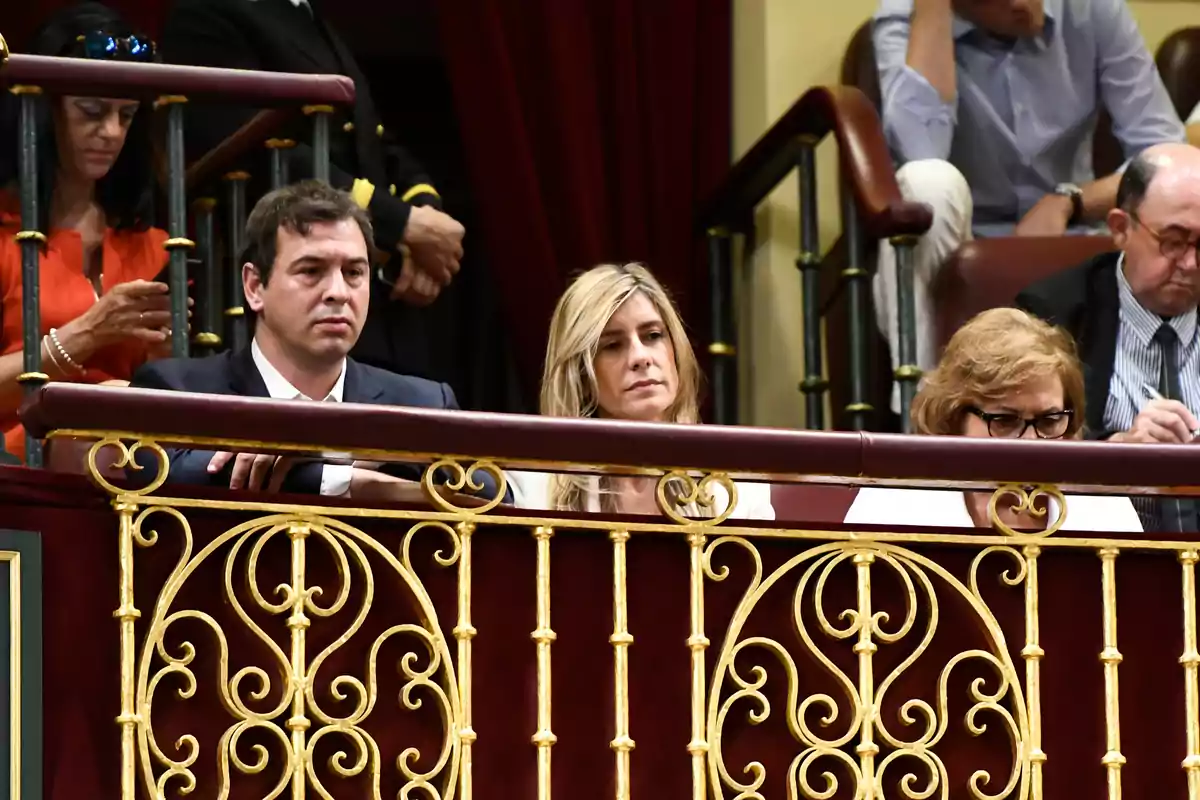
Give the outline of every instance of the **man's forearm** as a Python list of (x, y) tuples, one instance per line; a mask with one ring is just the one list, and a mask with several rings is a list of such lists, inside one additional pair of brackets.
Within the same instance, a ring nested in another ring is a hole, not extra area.
[(1104, 220), (1111, 209), (1115, 206), (1118, 187), (1121, 179), (1121, 173), (1116, 173), (1093, 181), (1080, 187), (1082, 191), (1082, 217), (1081, 222), (1100, 222)]
[(911, 23), (907, 60), (907, 65), (923, 76), (937, 91), (943, 102), (951, 102), (956, 95), (956, 68), (954, 55), (953, 26), (953, 12), (951, 0), (915, 0)]

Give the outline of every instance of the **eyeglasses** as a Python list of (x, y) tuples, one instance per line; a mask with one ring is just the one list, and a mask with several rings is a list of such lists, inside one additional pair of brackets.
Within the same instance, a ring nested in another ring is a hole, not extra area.
[(986, 424), (990, 437), (1012, 439), (1022, 438), (1031, 426), (1039, 439), (1058, 439), (1063, 437), (1069, 428), (1074, 411), (1069, 409), (1042, 414), (1028, 418), (1013, 413), (989, 413), (975, 407), (966, 407), (966, 411), (976, 416)]
[(79, 56), (101, 60), (126, 60), (148, 62), (152, 60), (156, 49), (153, 40), (135, 35), (120, 37), (109, 34), (103, 31), (93, 31), (77, 37), (76, 51)]
[(1195, 251), (1199, 262), (1200, 260), (1200, 237), (1195, 240), (1187, 239), (1178, 236), (1166, 235), (1150, 226), (1140, 219), (1136, 212), (1131, 212), (1130, 216), (1154, 238), (1159, 244), (1160, 253), (1165, 257), (1175, 261), (1183, 260), (1191, 249)]

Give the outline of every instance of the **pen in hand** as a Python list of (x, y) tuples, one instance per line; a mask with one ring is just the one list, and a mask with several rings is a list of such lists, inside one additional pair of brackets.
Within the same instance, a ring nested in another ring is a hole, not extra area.
[[(1165, 399), (1160, 392), (1159, 392), (1152, 386), (1144, 383), (1143, 388), (1152, 400), (1163, 400)], [(1200, 435), (1200, 429), (1193, 429), (1191, 432), (1192, 437), (1195, 438)]]

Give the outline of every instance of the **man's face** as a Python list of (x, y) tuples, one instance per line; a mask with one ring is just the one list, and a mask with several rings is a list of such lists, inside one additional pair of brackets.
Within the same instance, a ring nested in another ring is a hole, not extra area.
[(369, 265), (367, 245), (361, 230), (353, 219), (345, 219), (337, 222), (312, 224), (306, 236), (281, 226), (277, 234), (277, 255), (267, 283), (263, 283), (257, 269), (248, 263), (242, 270), (246, 301), (257, 316), (257, 325), (261, 332), (276, 339), (281, 349), (304, 366), (325, 366), (338, 362), (347, 355), (359, 337), (369, 305)]
[(1166, 317), (1178, 316), (1195, 308), (1200, 297), (1200, 269), (1197, 264), (1197, 241), (1200, 237), (1200, 171), (1168, 163), (1160, 167), (1139, 207), (1131, 214), (1121, 210), (1111, 211), (1109, 219), (1116, 243), (1124, 252), (1124, 273), (1134, 295), (1141, 305), (1153, 313)]
[(1045, 26), (1045, 14), (1043, 0), (954, 0), (954, 7), (959, 16), (993, 35), (1006, 38), (1026, 38), (1040, 35)]

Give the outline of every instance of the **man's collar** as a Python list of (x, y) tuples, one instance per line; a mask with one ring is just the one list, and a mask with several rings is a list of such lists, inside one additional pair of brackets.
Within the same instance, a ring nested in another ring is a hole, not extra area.
[[(1041, 35), (1034, 39), (1039, 44), (1045, 46), (1052, 40), (1058, 23), (1062, 16), (1062, 8), (1064, 0), (1044, 0), (1045, 24)], [(957, 12), (953, 12), (952, 33), (953, 39), (957, 41), (977, 30), (976, 24), (963, 19)]]
[[(285, 400), (300, 399), (311, 400), (291, 384), (268, 360), (255, 339), (251, 345), (251, 357), (261, 376), (271, 398)], [(344, 391), (347, 367), (345, 358), (343, 359), (341, 372), (332, 389), (323, 401), (343, 402)]]
[(1141, 345), (1148, 348), (1152, 346), (1155, 334), (1164, 321), (1168, 322), (1175, 330), (1183, 347), (1188, 349), (1194, 341), (1197, 329), (1197, 313), (1196, 309), (1166, 320), (1145, 308), (1135, 297), (1124, 273), (1125, 255), (1123, 252), (1118, 260), (1116, 272), (1118, 285), (1119, 305), (1122, 316), (1136, 336)]

